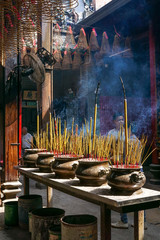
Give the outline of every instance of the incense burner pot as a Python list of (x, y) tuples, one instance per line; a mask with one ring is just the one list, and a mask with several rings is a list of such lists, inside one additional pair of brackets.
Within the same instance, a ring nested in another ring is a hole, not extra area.
[(34, 148), (36, 149), (25, 149), (25, 152), (23, 157), (24, 165), (26, 165), (28, 167), (35, 167), (35, 164), (38, 158), (38, 153), (45, 151), (45, 149), (38, 149)]
[(110, 170), (110, 172), (107, 177), (109, 187), (110, 185), (113, 190), (125, 191), (129, 192), (133, 192), (140, 189), (145, 183), (146, 179), (144, 174), (145, 173), (141, 172), (141, 167), (139, 166), (130, 166), (126, 167), (122, 166), (112, 166)]
[(84, 159), (79, 161), (79, 163), (76, 173), (77, 178), (79, 178), (81, 184), (87, 186), (99, 186), (103, 184), (107, 181), (107, 176), (109, 172), (109, 164), (107, 160), (101, 161), (95, 160), (97, 159), (93, 159), (87, 158), (89, 159)]
[(41, 172), (52, 172), (51, 166), (54, 161), (55, 161), (54, 154), (49, 152), (40, 152), (42, 153), (38, 153), (38, 158), (36, 162), (36, 167), (38, 167), (39, 168)]
[(74, 178), (75, 176), (75, 172), (78, 166), (78, 161), (76, 161), (84, 156), (80, 156), (64, 155), (60, 155), (57, 157), (55, 157), (55, 161), (52, 164), (52, 171), (54, 171), (56, 175), (56, 177), (64, 179), (70, 178)]

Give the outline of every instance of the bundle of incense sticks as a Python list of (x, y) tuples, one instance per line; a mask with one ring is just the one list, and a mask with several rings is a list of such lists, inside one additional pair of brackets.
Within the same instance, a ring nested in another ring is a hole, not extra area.
[(118, 167), (119, 165), (127, 167), (132, 166), (136, 166), (143, 163), (152, 152), (148, 154), (148, 152), (142, 159), (146, 145), (147, 141), (147, 137), (143, 136), (140, 140), (131, 136), (131, 130), (129, 127), (128, 134), (128, 151), (127, 158), (124, 149), (125, 144), (124, 143), (123, 134), (124, 130), (122, 125), (118, 133), (118, 139), (114, 136), (107, 136), (95, 135), (94, 142), (94, 152), (93, 150), (92, 127), (92, 118), (90, 118), (90, 125), (85, 119), (85, 127), (84, 124), (80, 130), (77, 124), (74, 125), (74, 118), (72, 121), (72, 126), (71, 131), (68, 130), (66, 120), (64, 123), (64, 129), (62, 132), (61, 125), (61, 119), (56, 118), (52, 119), (50, 115), (50, 128), (48, 128), (48, 122), (46, 125), (46, 130), (40, 131), (40, 135), (36, 134), (34, 135), (36, 142), (36, 147), (40, 146), (40, 147), (51, 151), (53, 150), (55, 154), (60, 155), (58, 154), (82, 155), (85, 157), (95, 158), (101, 160), (111, 159), (111, 163)]

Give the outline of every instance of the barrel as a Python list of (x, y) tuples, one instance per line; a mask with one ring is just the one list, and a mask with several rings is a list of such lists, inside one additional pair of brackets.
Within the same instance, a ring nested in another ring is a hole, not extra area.
[(4, 216), (5, 221), (5, 225), (10, 226), (14, 226), (18, 225), (18, 202), (16, 201), (9, 201), (11, 202), (7, 202), (4, 204), (5, 208), (5, 218)]
[(63, 217), (61, 220), (61, 239), (64, 240), (83, 240), (81, 239), (90, 240), (97, 240), (97, 219), (95, 216), (89, 215), (70, 215)]
[(49, 240), (61, 240), (61, 226), (53, 226), (55, 227), (51, 227), (49, 230)]
[(18, 200), (18, 208), (19, 222), (19, 226), (24, 229), (28, 229), (29, 227), (29, 219), (28, 215), (30, 211), (40, 208), (42, 208), (42, 196), (38, 195), (22, 195), (24, 196), (20, 196)]
[(60, 225), (60, 219), (64, 216), (65, 212), (64, 210), (57, 208), (41, 208), (43, 209), (39, 209), (32, 211), (32, 238), (30, 239), (35, 240), (38, 233), (39, 233), (40, 237), (39, 236), (38, 240), (48, 240), (49, 238), (49, 229), (50, 227)]

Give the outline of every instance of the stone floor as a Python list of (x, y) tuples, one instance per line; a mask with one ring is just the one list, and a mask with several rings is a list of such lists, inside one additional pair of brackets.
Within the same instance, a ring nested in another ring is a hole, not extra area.
[[(56, 190), (53, 190), (54, 197), (53, 202), (53, 207), (61, 208), (65, 210), (66, 215), (71, 214), (81, 214), (85, 213), (95, 215), (98, 219), (98, 226), (99, 224), (100, 215), (99, 212), (99, 206), (92, 204), (60, 192)], [(30, 236), (28, 232), (23, 230), (18, 227), (4, 227), (4, 209), (2, 206), (0, 209), (0, 240), (29, 240)], [(160, 240), (160, 207), (155, 209), (148, 210), (146, 211), (148, 228), (149, 229), (145, 230), (145, 235), (144, 240)], [(120, 229), (116, 229), (112, 228), (112, 240), (130, 240), (134, 239), (133, 234), (134, 229), (130, 226), (133, 220), (133, 213), (128, 214), (129, 224), (130, 224), (129, 229), (124, 230)], [(43, 196), (43, 205), (46, 206), (46, 190), (45, 186), (41, 185), (42, 189), (37, 188), (34, 181), (30, 181), (30, 190), (31, 194), (39, 194)], [(150, 173), (146, 172), (147, 180), (145, 187), (153, 189), (160, 191), (160, 186), (152, 185), (149, 183)], [(112, 222), (118, 221), (120, 217), (118, 213), (112, 211)], [(22, 189), (21, 195), (23, 195), (23, 191)], [(21, 177), (22, 182), (23, 184), (23, 180)], [(97, 239), (100, 240), (100, 237)]]

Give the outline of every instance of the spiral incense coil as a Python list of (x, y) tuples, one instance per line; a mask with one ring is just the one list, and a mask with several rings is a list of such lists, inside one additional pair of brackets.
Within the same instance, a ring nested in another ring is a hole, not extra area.
[(69, 26), (67, 30), (66, 37), (64, 43), (64, 47), (67, 49), (75, 49), (76, 48), (76, 44), (73, 34), (71, 26)]
[(102, 42), (101, 45), (100, 54), (109, 55), (111, 50), (110, 47), (107, 34), (105, 33), (107, 32), (103, 32)]
[(11, 51), (17, 52), (17, 43), (19, 48), (19, 49), (23, 48), (22, 39), (31, 33), (38, 32), (36, 33), (41, 33), (41, 29), (40, 22), (42, 17), (44, 21), (59, 20), (64, 21), (64, 11), (69, 9), (74, 8), (78, 5), (78, 0), (22, 0), (18, 0), (14, 1), (10, 0), (2, 0), (0, 3), (0, 10), (1, 14), (0, 25), (1, 26), (0, 33), (0, 51), (3, 52), (3, 56), (7, 56)]

